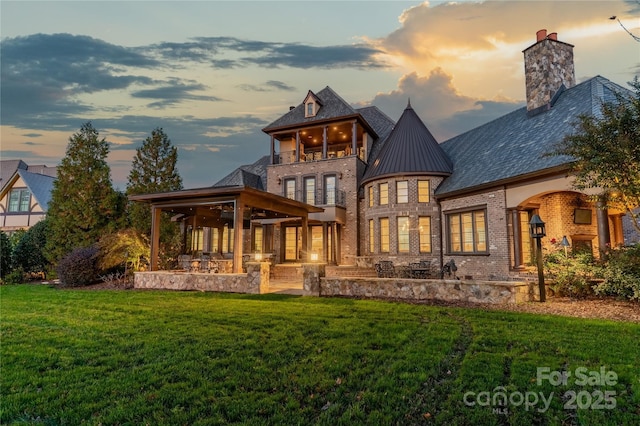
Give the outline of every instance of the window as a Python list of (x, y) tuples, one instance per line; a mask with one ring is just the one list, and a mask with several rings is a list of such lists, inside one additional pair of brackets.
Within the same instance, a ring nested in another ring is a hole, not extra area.
[(234, 235), (233, 228), (230, 228), (228, 224), (225, 224), (223, 229), (222, 250), (223, 253), (232, 253), (234, 245)]
[(396, 182), (396, 187), (397, 203), (408, 203), (408, 181), (400, 181)]
[(296, 183), (295, 179), (291, 178), (289, 178), (284, 180), (284, 185), (285, 197), (296, 200)]
[(315, 205), (315, 177), (306, 177), (304, 180), (304, 203)]
[(374, 195), (373, 186), (370, 186), (368, 189), (368, 195), (369, 201), (368, 199), (369, 207), (373, 207), (374, 203)]
[(388, 203), (388, 183), (381, 183), (379, 186), (379, 192), (380, 202), (379, 200), (380, 205), (387, 205)]
[(426, 180), (419, 180), (418, 183), (418, 202), (424, 203), (428, 203), (430, 200), (430, 182)]
[(311, 226), (310, 229), (311, 252), (318, 254), (318, 259), (322, 259), (323, 247), (323, 230), (322, 226)]
[(285, 227), (285, 260), (294, 260), (298, 259), (298, 227)]
[(9, 201), (9, 205), (8, 212), (28, 212), (30, 209), (30, 193), (28, 189), (14, 189), (10, 192)]
[(429, 253), (432, 251), (431, 246), (431, 217), (419, 217), (419, 243), (420, 247), (419, 249), (421, 253)]
[(254, 248), (253, 246), (254, 251), (259, 253), (262, 252), (263, 244), (263, 230), (262, 226), (257, 225), (254, 229)]
[(335, 205), (336, 199), (336, 175), (328, 175), (324, 177), (324, 200), (326, 205)]
[(452, 214), (448, 215), (449, 239), (449, 251), (453, 253), (487, 253), (486, 230), (486, 214), (485, 210), (475, 210), (475, 211)]
[(313, 102), (309, 102), (306, 106), (306, 116), (314, 116), (314, 104)]
[(398, 253), (408, 253), (410, 248), (409, 237), (409, 217), (398, 217), (397, 220), (398, 249)]
[(389, 252), (389, 218), (380, 218), (380, 252)]
[(375, 250), (375, 243), (374, 224), (374, 220), (370, 218), (369, 223), (369, 252), (374, 254)]
[(216, 253), (220, 252), (219, 241), (219, 232), (218, 228), (211, 228), (211, 237), (210, 235), (211, 242), (210, 249), (211, 251)]

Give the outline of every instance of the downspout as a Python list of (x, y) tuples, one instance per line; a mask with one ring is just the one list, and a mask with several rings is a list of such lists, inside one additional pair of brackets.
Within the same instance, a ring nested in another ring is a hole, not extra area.
[(444, 222), (444, 218), (442, 213), (442, 209), (440, 199), (436, 198), (438, 208), (438, 212), (440, 219), (440, 230), (439, 247), (440, 251), (439, 260), (440, 264), (439, 265), (439, 271), (442, 271), (444, 264), (444, 227), (445, 229)]

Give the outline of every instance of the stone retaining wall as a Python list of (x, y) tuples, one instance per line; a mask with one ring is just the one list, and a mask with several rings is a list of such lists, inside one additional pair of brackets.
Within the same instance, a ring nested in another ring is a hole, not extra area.
[(437, 280), (427, 280), (384, 278), (329, 278), (320, 278), (320, 296), (338, 296), (418, 300), (427, 300), (431, 299), (447, 301), (459, 301), (496, 304), (505, 303), (516, 303), (534, 300), (537, 296), (537, 284), (520, 282), (481, 281)]
[(269, 284), (269, 264), (265, 262), (259, 263), (250, 262), (246, 264), (247, 273), (239, 274), (205, 273), (193, 273), (177, 271), (162, 271), (136, 272), (134, 278), (134, 288), (139, 289), (193, 290), (205, 291), (259, 294), (268, 292)]

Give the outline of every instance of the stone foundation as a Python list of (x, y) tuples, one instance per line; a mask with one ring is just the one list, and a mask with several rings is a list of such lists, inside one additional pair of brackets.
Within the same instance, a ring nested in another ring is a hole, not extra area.
[(480, 281), (436, 280), (426, 280), (383, 278), (330, 278), (320, 278), (320, 296), (340, 296), (389, 299), (427, 300), (459, 301), (496, 304), (532, 301), (537, 297), (537, 284), (520, 282)]

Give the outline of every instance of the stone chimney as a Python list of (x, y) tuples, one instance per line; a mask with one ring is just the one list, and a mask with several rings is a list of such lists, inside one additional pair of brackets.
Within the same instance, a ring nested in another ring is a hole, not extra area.
[(566, 43), (557, 40), (557, 33), (548, 34), (545, 28), (536, 33), (537, 42), (523, 51), (524, 55), (526, 86), (527, 109), (530, 114), (535, 114), (550, 108), (553, 97), (564, 84), (566, 89), (575, 85), (575, 77), (573, 57), (573, 45)]

